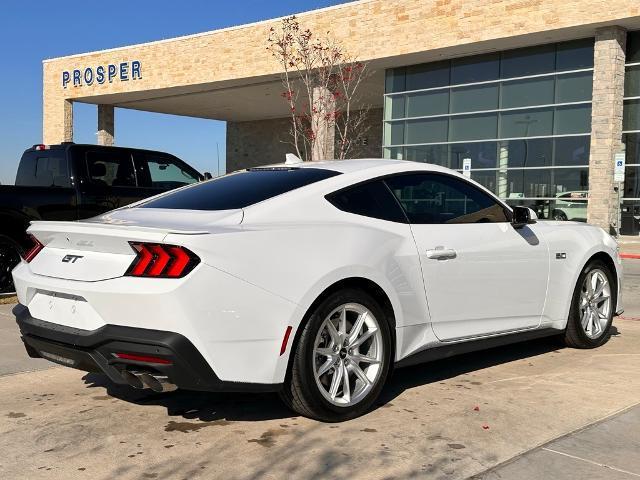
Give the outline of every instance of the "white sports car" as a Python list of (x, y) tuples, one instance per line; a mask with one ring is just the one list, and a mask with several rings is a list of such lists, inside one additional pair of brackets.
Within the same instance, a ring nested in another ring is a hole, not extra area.
[(576, 222), (537, 222), (533, 211), (523, 207), (510, 208), (482, 186), (451, 170), (421, 163), (372, 159), (311, 163), (255, 168), (175, 190), (82, 222), (34, 222), (29, 229), (35, 245), (13, 272), (19, 303), (14, 310), (28, 354), (72, 367), (106, 374), (112, 381), (163, 392), (177, 388), (211, 391), (278, 391), (289, 406), (304, 415), (325, 421), (345, 420), (366, 412), (380, 393), (392, 368), (547, 335), (561, 335), (570, 347), (595, 348), (607, 340), (613, 316), (620, 311), (621, 262), (615, 240), (600, 228)]

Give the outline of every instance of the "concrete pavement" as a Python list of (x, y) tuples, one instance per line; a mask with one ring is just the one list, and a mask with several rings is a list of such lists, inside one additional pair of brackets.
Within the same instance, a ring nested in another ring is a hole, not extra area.
[(32, 359), (27, 356), (19, 336), (14, 317), (11, 313), (11, 309), (13, 305), (0, 305), (0, 376), (15, 373), (53, 367), (52, 363), (42, 359)]
[(498, 467), (475, 477), (476, 480), (518, 479), (526, 480), (575, 478), (595, 480), (631, 480), (640, 476), (640, 406), (636, 406), (605, 420), (558, 439), (515, 458)]
[[(183, 393), (157, 394), (114, 386), (100, 376), (59, 367), (25, 373), (14, 373), (42, 366), (26, 358), (4, 369), (15, 374), (0, 377), (0, 478), (130, 479), (205, 478), (256, 479), (261, 478), (394, 478), (463, 479), (474, 475), (491, 480), (498, 478), (636, 478), (637, 466), (638, 410), (627, 410), (640, 402), (640, 261), (626, 262), (625, 316), (616, 320), (612, 339), (600, 349), (585, 351), (564, 348), (547, 339), (472, 354), (397, 371), (385, 390), (379, 406), (366, 416), (338, 425), (322, 424), (297, 417), (283, 407), (275, 395)], [(10, 335), (14, 325), (7, 306), (0, 306), (0, 323)], [(9, 339), (2, 350), (9, 352)]]

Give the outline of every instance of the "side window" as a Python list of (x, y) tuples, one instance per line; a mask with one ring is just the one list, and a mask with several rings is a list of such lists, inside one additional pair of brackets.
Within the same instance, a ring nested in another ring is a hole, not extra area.
[(384, 220), (395, 222), (407, 223), (407, 219), (397, 202), (383, 181), (379, 180), (358, 185), (327, 195), (327, 200), (339, 209), (351, 213)]
[(468, 182), (448, 175), (440, 174), (423, 173), (399, 175), (385, 179), (387, 184), (401, 204), (409, 219), (410, 223), (421, 224), (489, 223), (509, 221), (504, 208), (491, 197)]
[(137, 187), (136, 174), (133, 167), (133, 162), (130, 154), (125, 151), (115, 150), (111, 151), (87, 151), (86, 156), (87, 179), (92, 183), (98, 185), (113, 187), (123, 186), (124, 187)]
[(139, 162), (141, 158), (144, 164), (139, 166), (140, 169), (148, 172), (148, 181), (145, 185), (153, 188), (166, 189), (171, 189), (180, 187), (189, 184), (196, 183), (199, 179), (198, 173), (194, 171), (175, 159), (167, 156), (148, 153), (136, 156)]

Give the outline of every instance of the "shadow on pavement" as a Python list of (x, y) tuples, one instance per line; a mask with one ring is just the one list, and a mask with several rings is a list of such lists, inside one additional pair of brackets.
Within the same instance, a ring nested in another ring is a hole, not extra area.
[[(88, 388), (103, 387), (110, 396), (139, 405), (153, 405), (165, 407), (168, 415), (206, 422), (226, 421), (256, 421), (291, 418), (297, 416), (285, 407), (276, 394), (268, 393), (221, 393), (186, 391), (180, 390), (168, 393), (156, 393), (149, 390), (137, 390), (125, 385), (114, 384), (105, 375), (89, 373), (83, 377)], [(385, 405), (408, 389), (418, 386), (445, 380), (486, 368), (527, 358), (531, 358), (564, 348), (562, 341), (555, 336), (541, 339), (494, 348), (395, 370), (383, 391), (374, 409)], [(618, 336), (619, 332), (614, 325), (611, 330), (611, 336)]]

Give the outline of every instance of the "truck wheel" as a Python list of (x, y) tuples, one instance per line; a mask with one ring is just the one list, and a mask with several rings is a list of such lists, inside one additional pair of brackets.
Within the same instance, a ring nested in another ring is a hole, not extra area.
[(21, 250), (18, 244), (8, 237), (4, 235), (0, 235), (0, 294), (9, 293), (13, 293), (15, 290), (11, 273), (13, 269), (21, 260), (20, 254)]
[(373, 298), (362, 290), (346, 289), (328, 296), (314, 311), (305, 325), (293, 352), (291, 372), (281, 392), (281, 397), (290, 408), (307, 417), (327, 422), (344, 421), (364, 414), (379, 395), (385, 383), (390, 367), (392, 346), (390, 328), (383, 310)]
[(568, 221), (568, 217), (567, 217), (566, 213), (561, 210), (554, 210), (552, 213), (552, 219), (558, 221)]
[(614, 275), (606, 264), (599, 260), (594, 260), (586, 266), (579, 277), (574, 293), (565, 334), (565, 342), (569, 347), (586, 349), (598, 347), (606, 342), (609, 337), (610, 330), (616, 306), (616, 287)]

